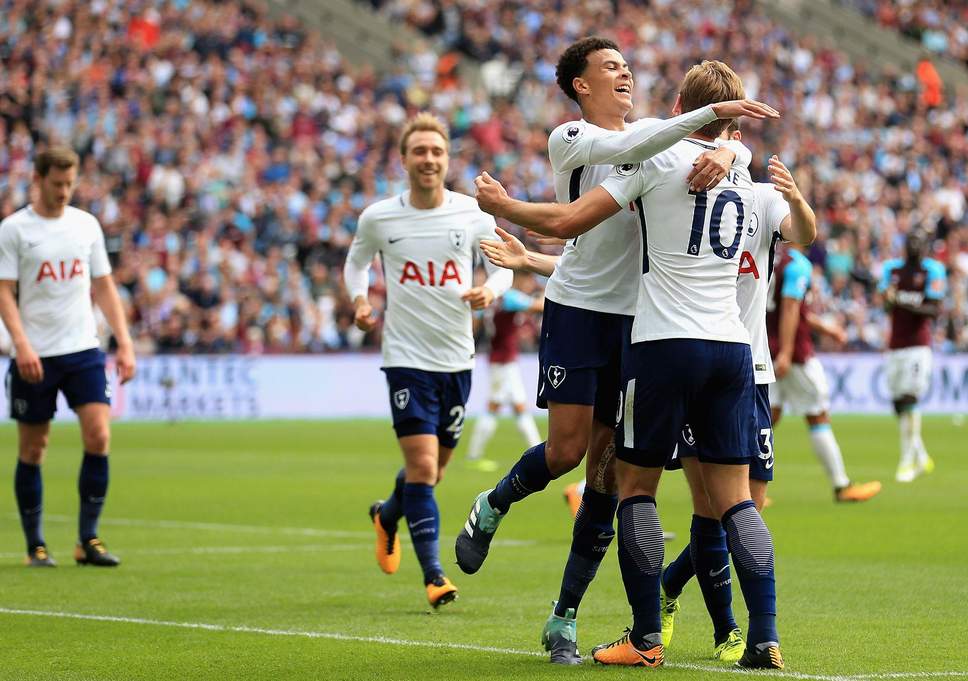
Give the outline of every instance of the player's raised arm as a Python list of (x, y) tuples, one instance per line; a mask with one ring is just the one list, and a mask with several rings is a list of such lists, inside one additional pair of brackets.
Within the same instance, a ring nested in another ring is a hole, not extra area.
[[(601, 135), (585, 137), (583, 133), (584, 122), (569, 123), (562, 126), (552, 134), (549, 149), (557, 171), (561, 172), (584, 165), (616, 165), (646, 161), (704, 126), (717, 120), (747, 116), (759, 119), (779, 117), (779, 112), (765, 104), (751, 100), (736, 100), (711, 105), (664, 120), (651, 119), (620, 131), (610, 131)], [(743, 145), (739, 144), (729, 148), (734, 152)]]
[(475, 179), (478, 202), (482, 210), (496, 217), (501, 217), (535, 232), (548, 236), (563, 238), (574, 238), (589, 231), (601, 222), (619, 211), (621, 207), (608, 193), (599, 186), (569, 204), (549, 203), (530, 203), (510, 198), (501, 184), (485, 172)]
[(774, 154), (769, 162), (770, 179), (776, 189), (783, 197), (789, 206), (790, 214), (781, 224), (780, 229), (781, 236), (784, 240), (807, 246), (814, 241), (817, 234), (816, 217), (814, 211), (800, 192), (789, 169)]
[(355, 307), (354, 323), (361, 331), (370, 332), (376, 325), (376, 317), (368, 298), (369, 274), (372, 261), (378, 249), (372, 227), (365, 210), (359, 219), (357, 231), (351, 243), (343, 269), (344, 281), (349, 295)]
[[(490, 306), (492, 302), (510, 289), (513, 281), (513, 271), (493, 263), (489, 259), (485, 259), (484, 266), (488, 274), (486, 281), (480, 286), (474, 287), (464, 292), (461, 297), (471, 304), (472, 309), (478, 310)], [(477, 231), (476, 243), (479, 247), (486, 240), (493, 241), (498, 229), (494, 220), (490, 215), (482, 215)]]
[(526, 271), (545, 276), (551, 276), (558, 261), (558, 256), (552, 256), (527, 250), (522, 242), (510, 233), (498, 227), (496, 231), (501, 240), (481, 240), (480, 245), (481, 250), (487, 259), (494, 265), (516, 271)]

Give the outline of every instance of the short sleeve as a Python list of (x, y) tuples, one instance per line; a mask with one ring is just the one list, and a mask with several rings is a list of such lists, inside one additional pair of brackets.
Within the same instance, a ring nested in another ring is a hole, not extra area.
[(892, 273), (901, 263), (897, 260), (889, 260), (882, 265), (882, 274), (878, 286), (878, 291), (883, 294), (890, 286)]
[(509, 289), (502, 297), (501, 307), (504, 311), (511, 312), (521, 312), (529, 309), (532, 302), (530, 296), (516, 289)]
[(771, 233), (778, 232), (783, 221), (786, 217), (790, 215), (790, 209), (789, 205), (779, 192), (772, 185), (768, 185), (760, 194), (762, 200), (763, 216), (767, 227)]
[(92, 279), (110, 275), (112, 270), (107, 252), (104, 234), (99, 222), (94, 218), (92, 224), (95, 235), (94, 242), (92, 248), (90, 262), (90, 271)]
[(0, 223), (0, 279), (5, 280), (19, 280), (19, 235), (17, 229), (6, 221)]
[(926, 260), (925, 265), (927, 272), (924, 295), (926, 299), (937, 300), (943, 299), (946, 293), (947, 285), (947, 280), (945, 268), (940, 262), (933, 260)]
[(786, 267), (784, 271), (781, 293), (781, 297), (788, 298), (802, 301), (805, 297), (810, 284), (811, 272), (811, 267), (808, 260), (805, 258), (791, 260)]

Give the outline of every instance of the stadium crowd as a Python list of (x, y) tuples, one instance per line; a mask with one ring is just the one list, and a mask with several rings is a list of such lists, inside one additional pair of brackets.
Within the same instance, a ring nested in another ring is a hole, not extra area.
[[(546, 149), (547, 131), (577, 112), (554, 84), (555, 60), (567, 42), (593, 32), (615, 36), (636, 73), (636, 114), (667, 116), (681, 74), (703, 56), (723, 58), (743, 76), (748, 96), (761, 98), (786, 112), (780, 124), (747, 126), (744, 139), (754, 151), (754, 175), (762, 178), (766, 159), (775, 152), (791, 167), (818, 214), (821, 237), (810, 252), (822, 311), (847, 325), (851, 349), (883, 348), (886, 324), (875, 290), (882, 262), (901, 253), (903, 236), (913, 223), (936, 230), (935, 254), (949, 269), (951, 289), (936, 341), (941, 349), (966, 348), (968, 245), (965, 198), (968, 179), (968, 98), (949, 95), (944, 107), (928, 106), (914, 74), (873, 71), (808, 39), (798, 40), (743, 1), (690, 3), (566, 0), (480, 2), (388, 0), (380, 10), (423, 31), (427, 39), (400, 46), (394, 69), (384, 73), (344, 61), (333, 47), (291, 19), (272, 19), (258, 7), (218, 2), (98, 0), (92, 2), (0, 0), (0, 211), (5, 216), (28, 201), (33, 149), (53, 140), (71, 144), (84, 158), (76, 203), (101, 218), (139, 352), (323, 352), (374, 345), (378, 339), (356, 331), (339, 271), (362, 207), (405, 186), (396, 146), (399, 126), (416, 109), (431, 108), (448, 119), (454, 140), (450, 174), (453, 188), (472, 194), (473, 176), (488, 168), (522, 198), (552, 200), (553, 190)], [(456, 69), (460, 60), (480, 61), (483, 88), (472, 86)], [(375, 295), (382, 290), (376, 268)]]
[(947, 56), (968, 66), (968, 3), (961, 0), (841, 0), (841, 4), (851, 7), (885, 27), (896, 30), (918, 43), (925, 49), (935, 54)]

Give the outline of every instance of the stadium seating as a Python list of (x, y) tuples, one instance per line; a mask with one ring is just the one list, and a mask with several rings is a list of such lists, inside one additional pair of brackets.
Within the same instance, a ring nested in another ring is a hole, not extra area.
[[(451, 172), (454, 189), (471, 193), (472, 179), (482, 168), (494, 171), (517, 196), (548, 200), (554, 196), (545, 148), (547, 131), (577, 111), (555, 88), (554, 59), (571, 39), (593, 32), (612, 34), (637, 73), (636, 112), (666, 116), (680, 75), (696, 60), (713, 55), (731, 63), (743, 77), (749, 93), (784, 110), (781, 124), (745, 127), (745, 140), (755, 152), (753, 173), (762, 180), (766, 159), (774, 152), (790, 165), (819, 216), (821, 237), (811, 251), (823, 310), (848, 325), (851, 349), (882, 348), (885, 324), (874, 289), (882, 261), (899, 254), (904, 233), (916, 222), (937, 230), (935, 255), (948, 266), (952, 290), (936, 340), (941, 349), (966, 348), (968, 245), (965, 192), (968, 175), (968, 97), (945, 90), (945, 108), (932, 108), (915, 73), (867, 70), (841, 53), (794, 36), (746, 2), (689, 4), (582, 1), (417, 4), (390, 0), (379, 9), (397, 22), (408, 21), (428, 36), (400, 51), (395, 68), (383, 72), (344, 60), (331, 44), (293, 20), (274, 19), (257, 7), (182, 1), (136, 12), (120, 0), (80, 3), (43, 2), (47, 21), (32, 21), (36, 3), (2, 0), (0, 18), (0, 210), (5, 216), (28, 200), (31, 150), (49, 140), (67, 141), (84, 155), (83, 180), (76, 201), (102, 218), (141, 352), (320, 352), (373, 346), (379, 339), (358, 334), (338, 273), (359, 213), (366, 204), (400, 190), (405, 181), (396, 158), (396, 131), (408, 114), (425, 107), (445, 115), (455, 138)], [(459, 57), (479, 61), (483, 88), (471, 86), (455, 69)]]

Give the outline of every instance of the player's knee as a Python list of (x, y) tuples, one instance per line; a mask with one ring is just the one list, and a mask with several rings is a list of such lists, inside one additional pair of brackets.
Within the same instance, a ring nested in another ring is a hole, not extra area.
[(85, 451), (94, 454), (103, 454), (109, 452), (110, 438), (110, 430), (108, 424), (100, 424), (86, 429), (82, 436)]
[(545, 449), (549, 470), (555, 479), (577, 468), (584, 458), (587, 445), (587, 441), (578, 442), (577, 439), (571, 438), (561, 442), (547, 441)]
[(829, 414), (825, 411), (819, 414), (815, 415), (807, 415), (806, 420), (809, 426), (814, 426), (831, 423), (830, 422)]
[(33, 465), (39, 465), (43, 463), (48, 445), (48, 435), (33, 437), (20, 443), (19, 452), (19, 459), (25, 463)]

